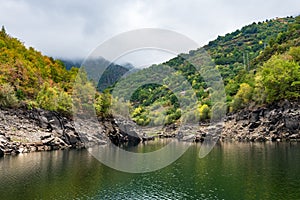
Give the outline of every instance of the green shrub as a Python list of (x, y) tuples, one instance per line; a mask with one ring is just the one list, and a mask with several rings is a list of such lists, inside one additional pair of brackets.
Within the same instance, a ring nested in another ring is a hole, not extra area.
[(60, 91), (58, 95), (58, 104), (57, 111), (67, 114), (72, 114), (72, 100), (71, 96), (67, 93), (63, 91)]
[(245, 107), (252, 99), (253, 89), (250, 85), (246, 83), (242, 83), (236, 95), (235, 95), (231, 104), (232, 108), (232, 110), (236, 110)]
[(3, 107), (13, 107), (17, 105), (18, 103), (17, 97), (16, 97), (14, 89), (9, 83), (5, 83), (0, 86), (0, 106)]
[[(256, 85), (260, 86), (261, 90), (259, 91), (264, 93), (266, 97), (266, 102), (269, 103), (283, 99), (290, 99), (299, 98), (299, 90), (297, 82), (300, 81), (300, 66), (295, 61), (291, 61), (284, 55), (275, 55), (264, 64), (258, 73), (259, 79), (257, 79)], [(297, 50), (295, 48), (292, 52)]]
[(24, 102), (26, 103), (25, 104), (28, 110), (32, 110), (33, 108), (37, 108), (38, 106), (37, 102), (35, 101), (28, 100)]
[(56, 111), (57, 110), (58, 102), (58, 93), (56, 88), (54, 87), (50, 87), (48, 83), (44, 83), (44, 84), (42, 87), (42, 88), (38, 94), (36, 100), (39, 107), (44, 109), (52, 111)]
[(72, 112), (72, 100), (70, 95), (63, 91), (62, 91), (55, 87), (50, 87), (48, 83), (45, 83), (42, 87), (42, 88), (38, 94), (36, 100), (38, 107), (48, 110), (53, 111), (57, 111), (66, 114), (71, 114)]
[(200, 118), (202, 120), (204, 120), (209, 118), (210, 109), (208, 105), (204, 104), (199, 108)]

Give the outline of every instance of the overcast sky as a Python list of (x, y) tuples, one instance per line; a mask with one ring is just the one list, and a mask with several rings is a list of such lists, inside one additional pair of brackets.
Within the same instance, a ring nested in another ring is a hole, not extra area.
[(201, 46), (221, 35), (231, 32), (255, 21), (262, 21), (266, 19), (296, 15), (300, 14), (300, 0), (294, 0), (195, 0), (114, 0), (110, 1), (98, 0), (49, 0), (45, 1), (39, 0), (0, 0), (0, 25), (4, 25), (9, 34), (20, 39), (27, 46), (31, 46), (49, 56), (55, 57), (74, 58), (84, 58), (95, 48), (104, 41), (120, 33), (134, 29), (143, 28), (159, 28), (172, 30), (185, 35), (197, 42)]

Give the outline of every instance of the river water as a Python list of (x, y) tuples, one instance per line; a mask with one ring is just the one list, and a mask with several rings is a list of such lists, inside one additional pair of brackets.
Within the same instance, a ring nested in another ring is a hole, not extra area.
[[(103, 165), (85, 150), (58, 151), (48, 152), (39, 152), (14, 156), (7, 156), (0, 159), (0, 200), (37, 199), (111, 199), (115, 200), (120, 199), (124, 200), (129, 199), (232, 199), (300, 199), (300, 144), (294, 143), (223, 143), (216, 146), (206, 157), (201, 159), (198, 157), (200, 144), (194, 144), (186, 151), (184, 155), (172, 164), (160, 170), (148, 173), (134, 174), (120, 172)], [(135, 150), (139, 152), (152, 151), (162, 147), (164, 143), (159, 140), (137, 146)]]

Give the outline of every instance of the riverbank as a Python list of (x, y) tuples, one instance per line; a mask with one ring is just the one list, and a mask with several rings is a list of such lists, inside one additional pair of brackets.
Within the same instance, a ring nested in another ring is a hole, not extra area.
[(300, 142), (300, 102), (295, 102), (283, 101), (272, 105), (264, 106), (251, 109), (248, 108), (231, 113), (227, 115), (222, 123), (213, 124), (205, 123), (198, 125), (190, 125), (182, 127), (178, 127), (174, 124), (165, 128), (163, 132), (159, 133), (158, 136), (162, 138), (176, 137), (184, 141), (201, 142), (209, 138), (223, 142), (229, 141), (250, 142), (278, 141), (276, 142), (287, 141)]
[(89, 121), (81, 124), (84, 129), (76, 130), (74, 121), (70, 118), (65, 117), (56, 112), (43, 110), (44, 109), (34, 109), (30, 110), (23, 108), (11, 109), (5, 108), (7, 109), (0, 109), (0, 156), (13, 154), (34, 152), (37, 151), (45, 151), (69, 149), (73, 148), (80, 149), (86, 146), (101, 145), (107, 144), (108, 140), (117, 145), (126, 142), (130, 142), (134, 144), (139, 143), (141, 139), (137, 133), (133, 130), (124, 122), (122, 125), (127, 129), (128, 133), (123, 131), (118, 127), (113, 119), (100, 119), (96, 122)]
[(299, 102), (282, 101), (278, 103), (271, 105), (250, 110), (251, 109), (245, 109), (232, 114), (228, 115), (225, 120), (225, 125), (221, 135), (221, 140), (226, 141), (226, 140), (243, 141), (257, 141), (261, 142), (266, 141), (300, 141), (300, 106)]
[(74, 148), (78, 149), (83, 148), (87, 145), (103, 145), (110, 141), (117, 145), (124, 143), (138, 144), (140, 141), (151, 140), (157, 137), (163, 138), (168, 137), (173, 137), (184, 141), (201, 142), (210, 137), (222, 141), (260, 142), (269, 141), (300, 141), (300, 106), (298, 102), (283, 101), (273, 105), (251, 109), (246, 109), (227, 115), (223, 123), (208, 126), (208, 124), (196, 125), (189, 125), (182, 127), (178, 127), (174, 124), (165, 127), (162, 131), (156, 132), (150, 129), (140, 130), (135, 129), (133, 123), (122, 119), (102, 119), (96, 122), (90, 122), (90, 124), (85, 124), (85, 132), (78, 132), (75, 127), (74, 121), (57, 113), (40, 109), (36, 109), (28, 110), (24, 108), (12, 109), (0, 109), (0, 156), (12, 154), (25, 153), (37, 151), (47, 151)]

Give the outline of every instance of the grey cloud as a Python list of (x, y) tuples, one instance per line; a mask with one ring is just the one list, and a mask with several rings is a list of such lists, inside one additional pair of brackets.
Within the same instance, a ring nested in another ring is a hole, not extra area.
[(260, 21), (270, 18), (287, 16), (300, 14), (300, 1), (290, 0), (268, 0), (264, 1), (258, 0), (177, 0), (171, 0), (167, 1), (161, 0), (146, 0), (142, 1), (136, 0), (118, 0), (114, 1), (94, 0), (85, 1), (73, 0), (52, 0), (48, 1), (30, 0), (0, 0), (0, 25), (5, 25), (9, 33), (21, 39), (27, 46), (32, 46), (50, 56), (71, 58), (78, 57), (84, 57), (99, 44), (113, 36), (126, 31), (139, 28), (164, 28), (179, 32), (189, 37), (202, 45), (215, 38), (219, 35), (223, 35), (254, 21)]

